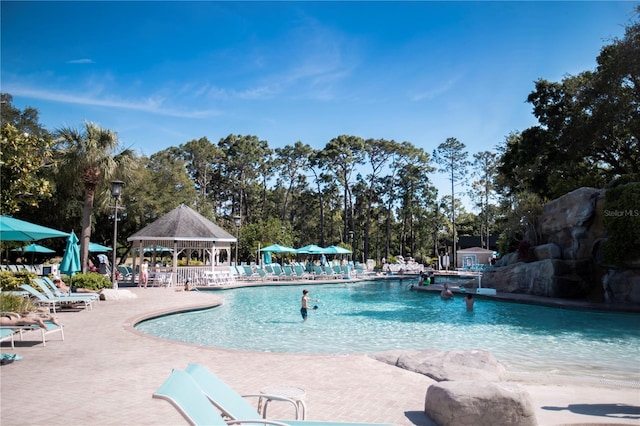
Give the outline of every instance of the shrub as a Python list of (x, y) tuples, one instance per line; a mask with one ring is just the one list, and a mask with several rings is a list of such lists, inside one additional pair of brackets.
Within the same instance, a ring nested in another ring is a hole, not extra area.
[(75, 288), (84, 288), (94, 290), (99, 290), (103, 288), (111, 288), (112, 284), (109, 278), (103, 275), (91, 272), (86, 273), (80, 273), (76, 274), (72, 277), (67, 277), (62, 280), (69, 286)]
[(18, 295), (3, 293), (0, 296), (0, 312), (13, 312), (21, 314), (32, 312), (37, 310), (37, 308), (30, 299)]
[(0, 289), (3, 291), (11, 291), (20, 290), (20, 285), (25, 284), (30, 284), (32, 283), (31, 279), (36, 277), (36, 274), (26, 271), (15, 272), (7, 271), (0, 271)]
[(604, 260), (609, 264), (622, 266), (627, 262), (632, 262), (640, 257), (640, 183), (636, 182), (617, 186), (607, 190), (605, 194), (604, 217), (604, 225), (607, 231), (609, 238), (604, 247)]

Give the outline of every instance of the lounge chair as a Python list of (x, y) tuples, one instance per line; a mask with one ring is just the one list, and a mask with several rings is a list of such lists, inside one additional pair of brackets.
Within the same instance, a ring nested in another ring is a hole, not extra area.
[(251, 281), (261, 279), (260, 275), (257, 273), (253, 271), (252, 267), (248, 265), (245, 265), (242, 267), (244, 271), (244, 276), (246, 279)]
[(205, 285), (210, 287), (213, 286), (217, 286), (221, 285), (221, 283), (218, 276), (217, 275), (214, 271), (208, 271), (208, 270), (203, 272), (199, 281)]
[(284, 273), (280, 264), (276, 263), (272, 264), (272, 265), (274, 276), (281, 277), (285, 276), (284, 275)]
[[(342, 276), (341, 274), (337, 274), (332, 268), (331, 266), (327, 265), (323, 267), (325, 268), (324, 269), (325, 275), (334, 279), (341, 278)], [(338, 269), (339, 271), (339, 266)]]
[(50, 321), (44, 321), (47, 327), (47, 329), (41, 327), (37, 325), (3, 326), (0, 327), (0, 334), (1, 338), (0, 341), (11, 339), (12, 350), (14, 347), (14, 338), (16, 334), (19, 334), (21, 342), (24, 340), (24, 333), (31, 331), (36, 331), (40, 332), (43, 346), (46, 346), (46, 336), (55, 333), (60, 333), (62, 342), (64, 339), (64, 333), (63, 326), (59, 326)]
[(123, 281), (132, 281), (133, 276), (131, 268), (128, 267), (123, 265), (118, 265), (117, 267), (117, 271), (119, 272), (121, 276), (120, 280)]
[(282, 277), (281, 276), (276, 274), (272, 265), (264, 265), (264, 268), (263, 268), (266, 273), (267, 278), (273, 281), (278, 281)]
[(172, 276), (172, 272), (162, 271), (157, 271), (154, 276), (154, 278), (152, 282), (152, 286), (169, 287), (173, 285)]
[(295, 275), (299, 278), (312, 279), (313, 277), (312, 275), (304, 271), (304, 270), (303, 266), (299, 265), (294, 265), (293, 268)]
[(92, 305), (93, 301), (86, 297), (77, 297), (73, 296), (69, 297), (49, 297), (27, 284), (22, 284), (20, 287), (34, 297), (36, 304), (46, 306), (53, 309), (53, 312), (56, 313), (56, 306), (61, 307), (67, 305), (73, 305), (82, 304), (92, 310)]
[[(216, 407), (226, 416), (233, 420), (248, 419), (254, 419), (253, 423), (257, 423), (262, 415), (243, 397), (255, 397), (267, 399), (276, 399), (292, 403), (297, 407), (294, 401), (281, 396), (264, 394), (246, 395), (242, 396), (236, 392), (203, 366), (196, 364), (189, 364), (184, 371), (191, 376), (203, 392)], [(260, 420), (263, 422), (280, 422), (292, 426), (327, 426), (331, 425), (342, 426), (354, 426), (375, 425), (371, 423), (366, 424), (358, 423), (326, 422), (299, 420)]]
[(287, 265), (286, 264), (283, 268), (284, 270), (284, 278), (288, 280), (292, 280), (293, 279), (295, 275), (291, 266)]
[(1, 328), (0, 326), (0, 342), (6, 341), (9, 340), (11, 341), (11, 348), (15, 350), (14, 339), (15, 335), (20, 332), (12, 327), (6, 327), (2, 326)]
[(257, 265), (255, 270), (259, 280), (262, 281), (264, 281), (267, 277), (268, 275), (266, 271), (260, 267), (258, 266)]
[(185, 419), (191, 425), (197, 426), (200, 425), (251, 424), (269, 424), (279, 426), (287, 426), (284, 423), (272, 422), (257, 418), (255, 422), (244, 420), (240, 421), (236, 420), (225, 421), (219, 412), (189, 374), (184, 371), (178, 370), (173, 370), (171, 374), (165, 381), (157, 391), (153, 393), (153, 398), (163, 399), (171, 403)]
[(91, 300), (95, 300), (99, 299), (99, 293), (81, 293), (75, 292), (69, 293), (65, 293), (60, 290), (56, 286), (47, 276), (40, 278), (34, 278), (33, 280), (43, 291), (48, 297), (86, 297)]
[(324, 269), (320, 266), (318, 265), (314, 265), (312, 271), (313, 271), (314, 279), (318, 279), (320, 277), (326, 276)]

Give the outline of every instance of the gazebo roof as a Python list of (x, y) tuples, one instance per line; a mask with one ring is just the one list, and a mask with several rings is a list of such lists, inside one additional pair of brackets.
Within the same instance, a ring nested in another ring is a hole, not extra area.
[(147, 241), (151, 240), (156, 241), (166, 240), (175, 241), (214, 241), (235, 242), (236, 238), (194, 210), (182, 204), (139, 231), (127, 238), (127, 241)]

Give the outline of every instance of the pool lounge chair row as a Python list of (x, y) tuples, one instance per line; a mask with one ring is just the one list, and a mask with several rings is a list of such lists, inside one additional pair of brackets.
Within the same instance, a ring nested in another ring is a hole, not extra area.
[(57, 313), (57, 309), (64, 307), (77, 306), (81, 306), (89, 309), (93, 309), (93, 304), (99, 295), (90, 293), (86, 294), (75, 294), (64, 296), (56, 296), (43, 279), (34, 279), (34, 282), (39, 286), (42, 291), (37, 290), (29, 284), (24, 284), (19, 287), (29, 294), (37, 305), (50, 308), (54, 314)]
[(265, 281), (269, 280), (273, 281), (286, 280), (315, 279), (347, 279), (358, 274), (351, 265), (332, 265), (334, 266), (327, 265), (323, 266), (315, 265), (308, 271), (301, 265), (289, 265), (281, 266), (278, 264), (268, 264), (263, 267), (246, 265), (242, 266), (231, 267), (234, 274), (237, 279), (247, 281)]
[(363, 426), (372, 424), (310, 421), (302, 420), (270, 420), (262, 418), (265, 413), (261, 413), (248, 402), (244, 397), (253, 397), (275, 399), (291, 402), (296, 407), (295, 401), (274, 395), (255, 394), (243, 396), (237, 393), (206, 368), (198, 364), (189, 364), (185, 370), (174, 369), (169, 376), (157, 391), (153, 393), (153, 398), (168, 400), (180, 413), (190, 425), (226, 425), (239, 424), (250, 425), (257, 424), (261, 425), (292, 426)]
[(227, 271), (204, 271), (197, 281), (197, 285), (212, 286), (226, 286), (235, 284), (235, 275)]
[(42, 275), (42, 265), (38, 264), (37, 265), (25, 264), (0, 264), (0, 271), (18, 272), (25, 271), (34, 273), (38, 275)]

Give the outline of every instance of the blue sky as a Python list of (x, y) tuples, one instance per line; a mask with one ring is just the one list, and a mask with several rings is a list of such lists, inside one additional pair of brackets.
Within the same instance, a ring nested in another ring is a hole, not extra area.
[[(300, 141), (320, 149), (332, 138), (342, 134), (407, 141), (430, 152), (450, 136), (466, 144), (469, 154), (495, 148), (510, 132), (522, 130), (536, 123), (526, 99), (538, 77), (558, 82), (564, 76), (595, 68), (599, 49), (615, 37), (622, 37), (638, 3), (624, 2), (144, 2), (1, 2), (1, 91), (13, 95), (16, 106), (38, 108), (42, 125), (51, 130), (65, 126), (80, 127), (85, 119), (117, 132), (123, 145), (146, 155), (205, 136), (214, 143), (230, 134), (256, 135), (274, 148)], [(433, 175), (434, 182), (447, 194), (445, 177)]]

